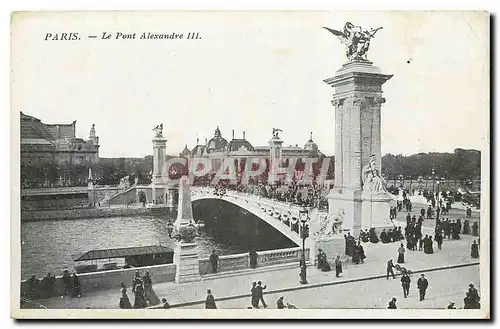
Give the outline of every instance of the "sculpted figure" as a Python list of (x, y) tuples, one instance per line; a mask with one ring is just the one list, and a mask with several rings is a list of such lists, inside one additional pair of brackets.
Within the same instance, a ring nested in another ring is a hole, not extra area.
[(278, 128), (273, 128), (273, 137), (277, 137), (278, 139), (279, 135), (278, 136), (279, 132), (282, 132), (282, 130)]
[(332, 237), (337, 234), (340, 234), (342, 224), (345, 213), (343, 209), (341, 209), (335, 214), (322, 215), (320, 218), (320, 229), (316, 232), (315, 236), (318, 238), (325, 238)]
[(156, 137), (160, 137), (162, 136), (163, 128), (163, 123), (159, 124), (161, 125), (157, 125), (154, 129), (153, 127), (153, 131), (155, 131)]
[(339, 38), (339, 39), (346, 47), (346, 55), (349, 60), (367, 60), (366, 56), (369, 49), (371, 39), (373, 38), (378, 30), (382, 29), (382, 27), (377, 28), (368, 30), (363, 30), (360, 26), (356, 26), (350, 22), (345, 23), (343, 31), (336, 30), (325, 27), (324, 28)]
[(363, 167), (362, 172), (363, 191), (368, 191), (374, 194), (383, 194), (388, 193), (386, 187), (386, 181), (381, 177), (379, 172), (375, 165), (375, 155), (371, 155), (367, 164)]

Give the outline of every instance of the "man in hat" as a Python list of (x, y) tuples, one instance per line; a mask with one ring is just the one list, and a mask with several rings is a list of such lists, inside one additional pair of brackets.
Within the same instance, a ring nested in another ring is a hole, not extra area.
[(256, 289), (257, 305), (258, 308), (259, 301), (260, 303), (261, 301), (265, 309), (266, 307), (267, 309), (267, 305), (265, 302), (263, 298), (263, 290), (267, 288), (267, 286), (262, 287), (262, 282), (260, 281), (258, 281)]
[(395, 278), (395, 276), (393, 268), (394, 268), (393, 260), (391, 259), (387, 262), (386, 277), (388, 279), (389, 279), (389, 275), (391, 274), (394, 280)]
[(388, 309), (397, 309), (396, 303), (397, 299), (393, 297), (391, 301), (389, 303)]
[(401, 279), (402, 289), (403, 287), (404, 298), (407, 298), (409, 292), (411, 280), (406, 271), (402, 276)]
[(420, 301), (423, 301), (425, 298), (426, 290), (428, 286), (428, 280), (426, 279), (424, 274), (421, 274), (421, 277), (418, 279), (417, 284), (417, 285), (419, 292), (420, 297)]

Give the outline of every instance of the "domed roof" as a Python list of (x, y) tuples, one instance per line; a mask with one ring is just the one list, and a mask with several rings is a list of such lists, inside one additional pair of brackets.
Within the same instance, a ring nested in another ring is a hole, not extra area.
[(305, 143), (304, 149), (310, 151), (317, 151), (318, 149), (318, 148), (317, 144), (313, 141), (312, 136), (312, 131), (310, 134), (310, 138), (306, 144)]
[(229, 141), (228, 150), (229, 151), (234, 151), (245, 150), (250, 151), (252, 152), (256, 150), (254, 148), (247, 140), (243, 139), (233, 139), (230, 143)]
[(214, 137), (210, 139), (206, 145), (206, 149), (207, 153), (225, 151), (227, 147), (228, 143), (227, 140), (222, 137), (221, 134), (219, 127), (217, 127), (214, 134)]
[(184, 149), (180, 154), (180, 156), (185, 157), (187, 157), (191, 155), (191, 151), (187, 148), (187, 146), (186, 144)]

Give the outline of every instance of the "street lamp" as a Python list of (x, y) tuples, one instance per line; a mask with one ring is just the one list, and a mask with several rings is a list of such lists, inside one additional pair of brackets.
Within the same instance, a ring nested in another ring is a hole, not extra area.
[(172, 233), (174, 229), (174, 226), (172, 222), (170, 221), (169, 221), (166, 226), (169, 237), (170, 238), (172, 238)]
[(307, 284), (307, 270), (305, 254), (305, 241), (306, 239), (309, 235), (309, 229), (308, 224), (309, 218), (308, 211), (304, 205), (303, 207), (299, 212), (299, 218), (301, 225), (301, 236), (303, 244), (302, 247), (302, 255), (300, 263), (300, 283), (303, 284)]

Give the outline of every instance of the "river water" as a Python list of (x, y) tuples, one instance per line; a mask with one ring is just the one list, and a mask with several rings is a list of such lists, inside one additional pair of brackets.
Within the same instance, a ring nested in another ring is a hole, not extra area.
[[(64, 269), (72, 270), (75, 264), (72, 260), (72, 255), (95, 249), (102, 249), (154, 245), (160, 244), (174, 248), (176, 242), (168, 237), (166, 225), (172, 216), (165, 215), (161, 216), (146, 216), (80, 219), (57, 221), (22, 222), (21, 231), (21, 279), (29, 278), (32, 274), (42, 278), (48, 271), (60, 275)], [(262, 220), (233, 205), (220, 201), (206, 200), (198, 202), (193, 205), (194, 219), (205, 221), (205, 227), (200, 230), (200, 235), (197, 239), (200, 257), (207, 257), (214, 248), (220, 255), (224, 255), (247, 252), (252, 249), (259, 251), (293, 247), (296, 245)]]

